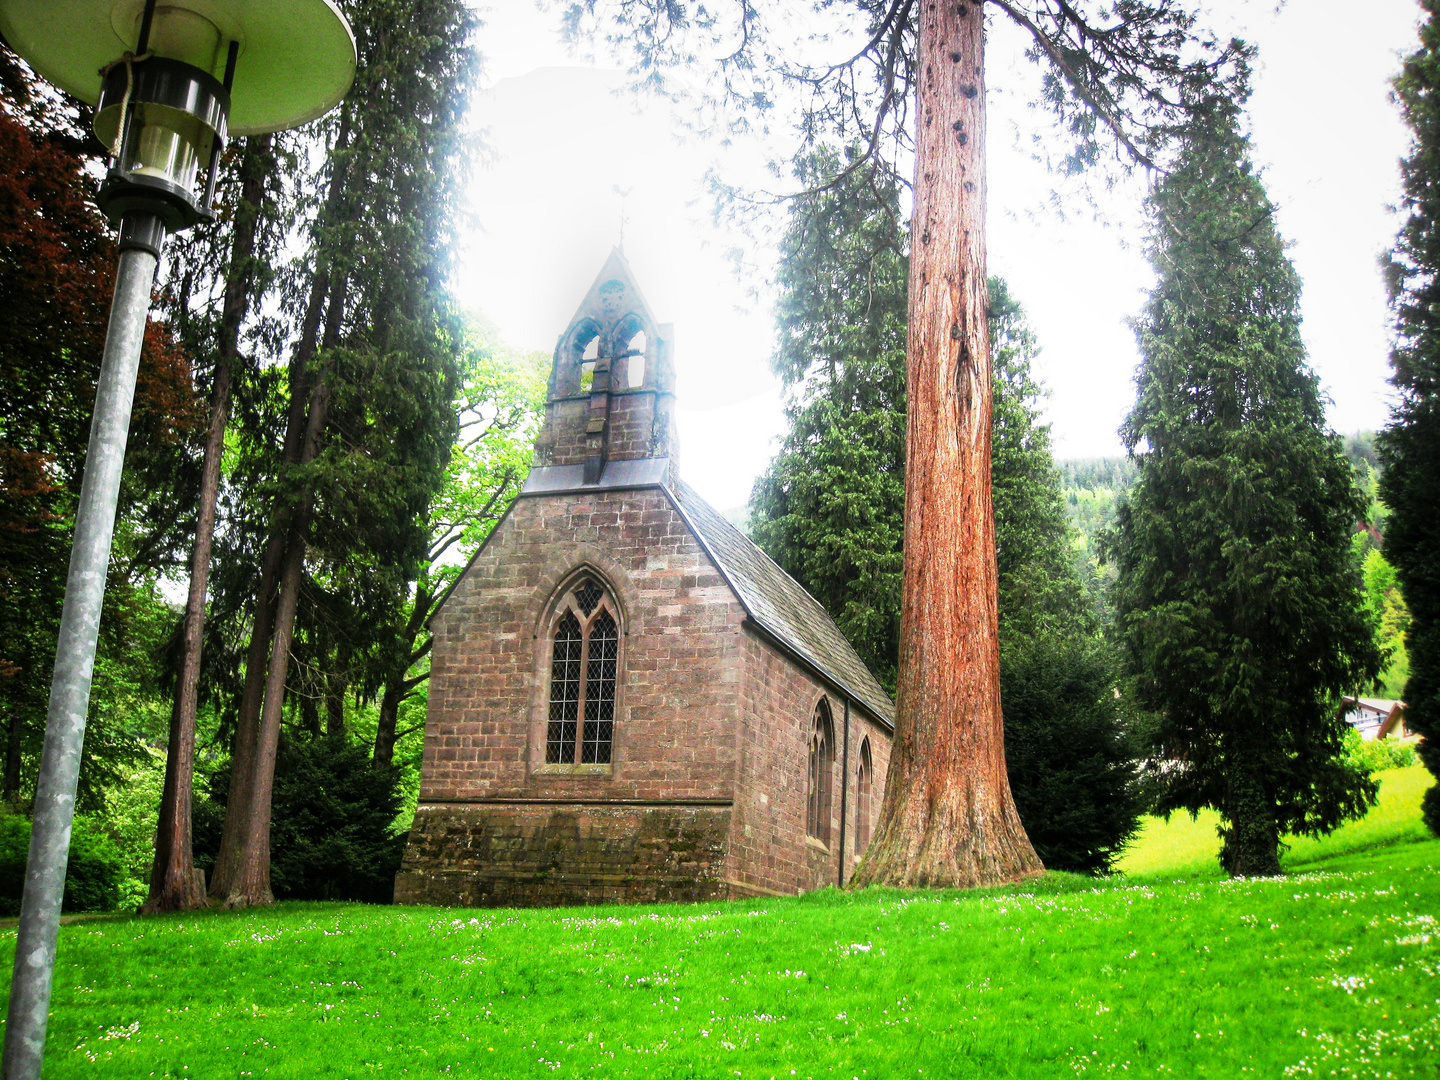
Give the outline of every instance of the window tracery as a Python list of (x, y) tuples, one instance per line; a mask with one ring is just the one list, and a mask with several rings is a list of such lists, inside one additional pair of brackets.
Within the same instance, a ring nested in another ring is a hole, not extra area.
[(856, 831), (855, 854), (857, 858), (863, 854), (870, 840), (871, 830), (871, 808), (873, 777), (873, 765), (869, 737), (862, 742), (860, 750), (856, 789)]
[(830, 840), (831, 822), (831, 780), (834, 755), (834, 736), (828, 701), (822, 698), (813, 716), (809, 753), (807, 804), (807, 835), (827, 844)]
[(547, 764), (577, 764), (577, 749), (580, 764), (610, 764), (612, 755), (619, 652), (619, 626), (612, 601), (603, 586), (588, 575), (578, 580), (561, 601), (552, 640), (549, 704), (545, 760)]

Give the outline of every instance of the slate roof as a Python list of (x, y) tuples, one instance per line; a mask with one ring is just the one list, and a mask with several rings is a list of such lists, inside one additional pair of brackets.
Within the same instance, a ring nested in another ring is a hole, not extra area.
[(754, 623), (883, 722), (893, 728), (894, 708), (892, 701), (821, 604), (759, 548), (682, 480), (665, 488)]

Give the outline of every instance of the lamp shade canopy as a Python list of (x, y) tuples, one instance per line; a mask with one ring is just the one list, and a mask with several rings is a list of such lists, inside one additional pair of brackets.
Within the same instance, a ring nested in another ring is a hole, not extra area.
[[(333, 0), (157, 0), (147, 51), (197, 67), (218, 79), (224, 75), (230, 42), (238, 43), (228, 123), (230, 135), (254, 135), (298, 126), (330, 111), (350, 89), (356, 69), (356, 50), (350, 27)], [(95, 105), (103, 85), (100, 70), (137, 49), (146, 0), (0, 0), (0, 34), (39, 74), (80, 99)]]

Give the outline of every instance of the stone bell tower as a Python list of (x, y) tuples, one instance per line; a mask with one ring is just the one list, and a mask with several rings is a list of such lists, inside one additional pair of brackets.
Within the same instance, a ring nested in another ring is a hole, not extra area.
[(674, 424), (674, 375), (671, 359), (672, 325), (657, 323), (619, 249), (612, 252), (557, 345), (548, 391), (545, 422), (535, 447), (534, 465), (558, 482), (560, 473), (576, 473), (581, 486), (616, 483), (624, 476), (657, 473), (656, 480), (674, 482), (678, 449)]

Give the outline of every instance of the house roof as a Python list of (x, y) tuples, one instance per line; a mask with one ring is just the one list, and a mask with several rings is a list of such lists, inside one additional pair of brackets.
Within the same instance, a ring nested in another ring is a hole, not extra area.
[(666, 490), (755, 624), (885, 724), (894, 727), (894, 703), (821, 604), (775, 562), (682, 480)]
[(1376, 712), (1389, 715), (1397, 706), (1403, 707), (1404, 703), (1396, 700), (1365, 697), (1346, 697), (1345, 702), (1354, 703)]

